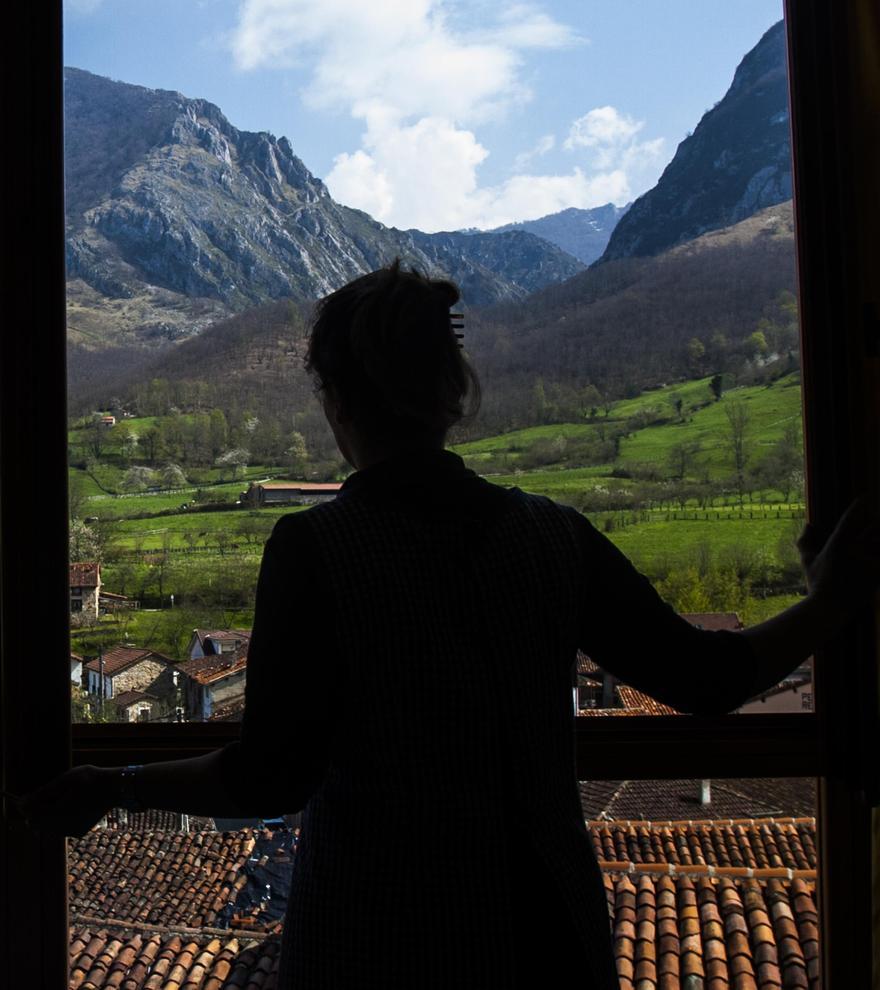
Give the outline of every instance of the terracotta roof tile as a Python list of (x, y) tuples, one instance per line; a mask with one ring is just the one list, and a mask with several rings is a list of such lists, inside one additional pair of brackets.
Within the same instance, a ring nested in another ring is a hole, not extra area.
[(691, 624), (707, 630), (731, 630), (735, 631), (743, 629), (743, 624), (736, 612), (715, 612), (713, 613), (680, 613), (682, 618), (686, 619)]
[[(155, 659), (170, 665), (174, 665), (174, 661), (170, 658), (152, 650), (142, 647), (124, 646), (120, 645), (102, 653), (104, 674), (111, 677), (144, 659)], [(85, 665), (88, 670), (100, 673), (101, 667), (99, 657), (88, 661)]]
[[(815, 781), (811, 778), (757, 778), (753, 779), (712, 779), (711, 784), (711, 803), (704, 806), (700, 804), (701, 784), (699, 780), (650, 780), (580, 781), (579, 785), (584, 816), (588, 819), (633, 820), (646, 820), (741, 819), (797, 817), (813, 817), (816, 806)], [(814, 839), (808, 836), (801, 836), (801, 842), (808, 841), (812, 847)], [(815, 848), (811, 853), (815, 862)]]
[(747, 820), (739, 822), (669, 823), (591, 821), (588, 826), (599, 863), (672, 864), (682, 867), (700, 867), (741, 868), (766, 871), (777, 869), (786, 878), (789, 870), (816, 870), (815, 835), (815, 820), (811, 818), (781, 820)]
[(180, 833), (183, 829), (183, 821), (185, 817), (189, 831), (217, 831), (213, 818), (200, 816), (185, 816), (180, 813), (151, 809), (141, 812), (132, 812), (113, 808), (105, 817), (106, 824), (104, 828), (118, 831), (139, 832), (163, 831)]
[(214, 924), (222, 907), (235, 901), (248, 880), (244, 867), (255, 841), (252, 830), (237, 832), (142, 832), (94, 830), (85, 836), (69, 843), (70, 910), (73, 915), (87, 914), (152, 924), (175, 924), (199, 927)]
[[(98, 832), (72, 843), (72, 885), (83, 879), (85, 889), (70, 892), (75, 927), (71, 934), (71, 987), (81, 990), (213, 990), (275, 986), (279, 947), (277, 935), (242, 931), (251, 915), (243, 909), (230, 931), (211, 926), (211, 905), (223, 903), (247, 867), (249, 842), (279, 842), (271, 833), (244, 829), (238, 833), (194, 834)], [(620, 986), (634, 990), (673, 990), (688, 985), (709, 990), (778, 990), (792, 986), (815, 990), (818, 971), (818, 941), (814, 879), (718, 875), (717, 870), (750, 869), (690, 864), (693, 876), (678, 871), (684, 868), (658, 858), (653, 863), (604, 862), (603, 873)], [(675, 860), (681, 849), (737, 849), (745, 842), (780, 847), (780, 836), (813, 832), (813, 822), (752, 822), (718, 825), (718, 843), (712, 843), (712, 824), (590, 822), (590, 833), (599, 848), (647, 849)], [(627, 872), (639, 864), (644, 872)]]
[(617, 684), (616, 690), (624, 708), (630, 710), (638, 710), (640, 714), (657, 715), (678, 715), (682, 714), (670, 706), (656, 700), (643, 692), (624, 684)]
[(185, 661), (181, 667), (185, 674), (201, 684), (207, 684), (247, 668), (248, 644), (246, 643), (240, 649), (219, 654), (211, 654)]
[(100, 563), (96, 562), (71, 562), (69, 565), (69, 584), (72, 588), (74, 586), (89, 587), (97, 587), (100, 582)]

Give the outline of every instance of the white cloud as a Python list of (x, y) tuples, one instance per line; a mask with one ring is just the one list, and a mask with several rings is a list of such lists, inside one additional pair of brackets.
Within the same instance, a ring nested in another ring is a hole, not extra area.
[(593, 109), (573, 122), (564, 145), (569, 150), (579, 147), (606, 147), (619, 145), (632, 139), (645, 124), (641, 121), (636, 121), (632, 118), (621, 114), (611, 105)]
[(659, 161), (664, 151), (665, 141), (661, 138), (640, 142), (635, 139), (644, 126), (644, 121), (638, 121), (609, 105), (592, 109), (572, 123), (563, 146), (568, 151), (587, 149), (590, 153), (593, 167), (599, 169), (622, 169), (627, 172), (649, 169)]
[(549, 133), (515, 160), (515, 176), (496, 186), (480, 187), (477, 171), (490, 152), (478, 141), (474, 128), (528, 102), (532, 94), (520, 77), (526, 50), (560, 48), (584, 42), (572, 30), (530, 3), (489, 4), (491, 23), (462, 30), (453, 0), (244, 0), (230, 46), (241, 70), (299, 65), (307, 70), (310, 78), (302, 97), (313, 110), (343, 110), (365, 125), (359, 149), (338, 154), (325, 181), (335, 199), (367, 211), (385, 224), (429, 230), (492, 226), (549, 213), (570, 206), (592, 207), (612, 200), (623, 204), (631, 194), (626, 159), (636, 160), (634, 137), (643, 125), (609, 107), (596, 109), (574, 123), (564, 145), (570, 150), (588, 148), (595, 161), (591, 175), (579, 166), (562, 175), (530, 175), (530, 164), (556, 147), (556, 137)]
[(390, 124), (368, 131), (365, 140), (366, 152), (338, 156), (326, 181), (334, 198), (367, 211), (387, 225), (416, 228), (427, 231), (471, 227), (487, 228), (551, 213), (572, 206), (588, 208), (612, 201), (622, 204), (632, 197), (627, 177), (621, 169), (588, 177), (579, 167), (564, 175), (519, 174), (496, 186), (479, 187), (476, 170), (488, 153), (472, 132), (459, 129), (443, 118), (424, 118), (413, 125), (402, 127)]
[(524, 172), (532, 160), (536, 157), (542, 157), (551, 151), (555, 147), (556, 141), (554, 134), (546, 134), (539, 139), (532, 149), (520, 153), (515, 157), (513, 168), (515, 172)]

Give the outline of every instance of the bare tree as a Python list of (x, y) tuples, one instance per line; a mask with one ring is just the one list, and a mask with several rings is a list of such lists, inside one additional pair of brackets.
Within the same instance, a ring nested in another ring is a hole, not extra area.
[(728, 425), (723, 439), (734, 471), (734, 480), (741, 504), (744, 500), (744, 496), (748, 485), (747, 468), (752, 449), (751, 415), (747, 404), (741, 399), (732, 399), (724, 406)]

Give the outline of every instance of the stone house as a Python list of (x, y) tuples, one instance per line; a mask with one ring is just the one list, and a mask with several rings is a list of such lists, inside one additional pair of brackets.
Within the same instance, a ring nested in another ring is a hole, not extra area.
[(69, 568), (70, 610), (71, 614), (83, 614), (97, 619), (99, 614), (101, 587), (100, 562), (71, 562)]
[(246, 668), (250, 634), (241, 630), (223, 630), (208, 632), (195, 629), (190, 645), (190, 660), (183, 665), (185, 705), (188, 718), (194, 721), (205, 721), (228, 717), (234, 718), (243, 705), (246, 680)]
[(164, 719), (173, 715), (176, 707), (176, 688), (174, 674), (179, 669), (173, 660), (154, 651), (140, 647), (118, 646), (90, 660), (84, 665), (86, 690), (94, 698), (113, 703), (117, 709), (121, 703), (120, 719), (128, 721)]

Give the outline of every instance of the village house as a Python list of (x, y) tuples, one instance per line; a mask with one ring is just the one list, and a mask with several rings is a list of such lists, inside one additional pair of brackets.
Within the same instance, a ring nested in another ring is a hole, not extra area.
[(187, 649), (190, 661), (205, 656), (236, 652), (248, 643), (250, 638), (250, 631), (230, 629), (222, 630), (210, 630), (194, 629)]
[(69, 568), (70, 612), (76, 615), (81, 614), (97, 620), (99, 614), (101, 587), (100, 562), (71, 562)]
[(79, 688), (82, 688), (83, 672), (83, 657), (72, 652), (70, 654), (70, 675), (72, 684)]
[(99, 610), (101, 614), (110, 613), (127, 609), (136, 609), (140, 606), (139, 602), (121, 594), (114, 593), (101, 590), (99, 594)]
[(302, 505), (331, 500), (335, 498), (341, 488), (341, 483), (274, 482), (264, 482), (260, 483), (251, 483), (247, 491), (241, 493), (240, 502), (249, 504), (255, 508), (271, 505)]
[(177, 701), (174, 673), (179, 669), (172, 659), (143, 647), (118, 646), (85, 663), (86, 689), (90, 696), (117, 710), (119, 721), (150, 721), (163, 720), (174, 715)]
[(195, 722), (222, 719), (237, 715), (243, 706), (246, 678), (246, 670), (250, 633), (242, 630), (194, 630), (189, 649), (190, 659), (182, 668), (185, 677), (184, 694), (187, 717)]
[(750, 700), (736, 711), (742, 714), (793, 713), (814, 711), (814, 701), (812, 671), (812, 658), (805, 664), (800, 666), (781, 682), (762, 694)]

